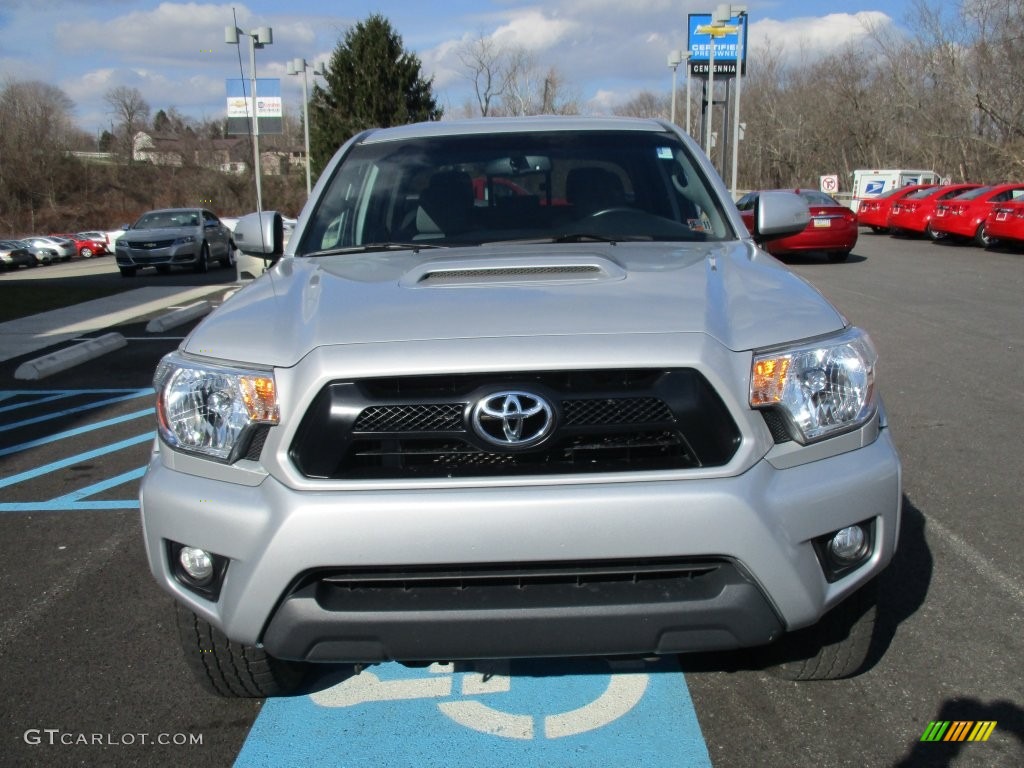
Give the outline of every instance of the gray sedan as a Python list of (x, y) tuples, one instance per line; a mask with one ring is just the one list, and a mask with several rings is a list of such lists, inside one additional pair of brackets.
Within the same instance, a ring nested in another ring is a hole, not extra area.
[(226, 268), (235, 264), (235, 250), (231, 232), (212, 211), (196, 208), (176, 208), (150, 211), (144, 214), (117, 239), (115, 247), (116, 262), (122, 276), (131, 277), (142, 267), (154, 266), (158, 272), (165, 273), (173, 266), (188, 266), (199, 272), (207, 272), (211, 260), (218, 261)]
[(4, 269), (16, 269), (21, 266), (32, 267), (37, 266), (38, 263), (35, 256), (20, 242), (11, 240), (0, 241), (0, 266)]
[(53, 236), (35, 235), (31, 235), (21, 239), (32, 246), (49, 249), (56, 252), (60, 261), (69, 261), (73, 256), (77, 255), (77, 250), (73, 241)]

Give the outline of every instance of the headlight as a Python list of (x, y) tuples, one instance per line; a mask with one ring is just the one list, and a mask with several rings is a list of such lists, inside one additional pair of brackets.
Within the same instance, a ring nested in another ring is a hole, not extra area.
[(237, 458), (236, 453), (243, 445), (246, 434), (255, 424), (278, 424), (279, 416), (275, 380), (272, 371), (249, 370), (192, 361), (172, 352), (161, 360), (154, 378), (154, 387), (157, 392), (157, 416), (160, 436), (171, 447), (228, 462)]
[(839, 335), (789, 347), (755, 352), (753, 359), (750, 389), (750, 405), (755, 408), (777, 408), (786, 414), (798, 433), (800, 442), (808, 443), (859, 427), (865, 423), (875, 414), (877, 407), (874, 388), (874, 376), (877, 354), (868, 335), (860, 329), (851, 328)]
[(190, 234), (189, 236), (185, 236), (179, 237), (174, 240), (174, 245), (186, 244), (195, 242), (196, 238)]

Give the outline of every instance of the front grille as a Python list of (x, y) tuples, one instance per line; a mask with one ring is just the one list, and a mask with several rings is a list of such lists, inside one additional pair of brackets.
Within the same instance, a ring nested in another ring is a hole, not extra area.
[(403, 570), (327, 571), (311, 573), (299, 581), (296, 591), (310, 584), (315, 585), (317, 602), (324, 610), (351, 612), (388, 610), (393, 611), (414, 607), (418, 611), (474, 608), (571, 607), (644, 603), (663, 604), (670, 598), (696, 600), (707, 599), (721, 590), (721, 573), (733, 567), (728, 562), (717, 560), (649, 560), (636, 562), (537, 563)]
[(167, 240), (153, 241), (147, 240), (145, 241), (129, 242), (129, 247), (134, 250), (155, 250), (169, 247), (174, 243), (174, 239), (165, 239)]
[[(290, 449), (290, 458), (304, 476), (315, 479), (398, 479), (629, 472), (718, 466), (728, 462), (740, 442), (739, 430), (719, 397), (700, 374), (690, 369), (554, 372), (408, 377), (333, 382), (322, 389), (303, 418)], [(525, 449), (493, 445), (471, 427), (470, 416), (475, 404), (488, 395), (510, 389), (541, 395), (553, 406), (555, 426), (551, 434), (536, 445)]]

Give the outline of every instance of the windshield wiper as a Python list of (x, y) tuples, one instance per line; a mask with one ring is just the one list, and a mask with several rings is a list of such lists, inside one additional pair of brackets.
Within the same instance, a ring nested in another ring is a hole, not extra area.
[(414, 252), (425, 249), (434, 249), (448, 247), (443, 245), (424, 243), (413, 243), (382, 242), (313, 251), (301, 255), (308, 257), (367, 253), (387, 251), (395, 251), (410, 250)]

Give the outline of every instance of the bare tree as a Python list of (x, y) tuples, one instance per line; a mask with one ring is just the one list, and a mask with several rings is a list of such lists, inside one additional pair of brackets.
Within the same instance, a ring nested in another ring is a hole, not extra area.
[[(34, 223), (37, 211), (43, 207), (54, 209), (68, 193), (71, 185), (67, 183), (76, 163), (67, 153), (80, 145), (80, 132), (74, 128), (71, 118), (74, 103), (60, 88), (37, 81), (15, 81), (9, 78), (0, 90), (0, 215), (6, 223), (13, 222), (27, 208), (30, 223)], [(5, 228), (16, 229), (12, 224)]]
[(146, 126), (150, 113), (150, 107), (138, 89), (125, 86), (116, 86), (106, 92), (104, 99), (120, 123), (126, 155), (130, 160), (132, 156), (133, 143), (135, 134)]
[(504, 46), (493, 39), (481, 35), (461, 46), (459, 58), (473, 87), (479, 114), (484, 117), (497, 115), (514, 116), (545, 114), (579, 114), (581, 101), (572, 91), (559, 71), (553, 67), (544, 68), (533, 55), (521, 46)]
[(492, 115), (492, 105), (505, 94), (508, 84), (510, 66), (509, 53), (492, 38), (481, 34), (463, 44), (458, 51), (458, 56), (466, 73), (466, 77), (472, 84), (480, 116), (485, 117)]
[(614, 114), (624, 116), (644, 118), (667, 118), (671, 110), (671, 93), (667, 96), (654, 93), (650, 91), (642, 91), (625, 103), (617, 106), (613, 110)]

